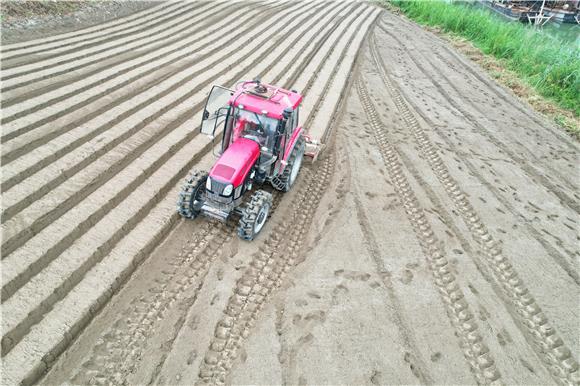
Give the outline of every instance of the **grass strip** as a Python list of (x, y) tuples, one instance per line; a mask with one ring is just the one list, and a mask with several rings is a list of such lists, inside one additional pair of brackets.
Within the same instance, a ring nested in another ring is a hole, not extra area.
[[(469, 6), (469, 3), (436, 1), (404, 0), (392, 0), (388, 2), (397, 7), (410, 18), (421, 24), (436, 27), (446, 32), (458, 35), (470, 41), (484, 53), (501, 60), (509, 70), (513, 71), (542, 96), (552, 100), (562, 108), (572, 111), (576, 117), (580, 117), (580, 52), (574, 44), (568, 44), (552, 38), (531, 27), (520, 23), (508, 22), (484, 9)], [(385, 4), (387, 0), (380, 0)]]

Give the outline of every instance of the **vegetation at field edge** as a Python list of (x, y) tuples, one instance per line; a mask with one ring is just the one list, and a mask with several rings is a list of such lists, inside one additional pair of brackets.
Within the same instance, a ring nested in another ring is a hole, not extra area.
[[(483, 9), (478, 9), (465, 4), (449, 3), (441, 1), (393, 0), (389, 2), (396, 6), (410, 18), (421, 24), (440, 28), (445, 32), (456, 34), (469, 40), (484, 53), (500, 59), (508, 69), (513, 71), (541, 95), (556, 102), (559, 106), (573, 112), (576, 117), (580, 117), (580, 51), (572, 44), (561, 42), (545, 35), (531, 27), (519, 23), (507, 22)], [(383, 4), (388, 0), (382, 0)]]

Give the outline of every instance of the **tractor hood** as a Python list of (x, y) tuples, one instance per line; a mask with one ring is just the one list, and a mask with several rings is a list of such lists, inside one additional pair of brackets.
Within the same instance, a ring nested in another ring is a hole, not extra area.
[(209, 173), (211, 179), (227, 184), (231, 183), (235, 188), (242, 184), (260, 154), (260, 146), (254, 141), (243, 137), (237, 139), (234, 143), (230, 145), (220, 157)]

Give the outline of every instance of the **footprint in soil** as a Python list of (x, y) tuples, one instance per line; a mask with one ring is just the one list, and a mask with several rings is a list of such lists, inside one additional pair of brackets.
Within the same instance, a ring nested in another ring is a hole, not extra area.
[(436, 352), (432, 354), (430, 358), (432, 362), (437, 362), (441, 359), (442, 355), (440, 352)]
[(408, 284), (412, 281), (414, 276), (411, 270), (405, 269), (401, 275), (401, 277), (399, 280), (404, 284)]
[(308, 302), (306, 300), (302, 299), (299, 299), (295, 301), (295, 305), (299, 307), (302, 307), (308, 305)]
[(189, 353), (187, 360), (187, 365), (192, 365), (195, 360), (196, 359), (198, 354), (197, 351), (193, 350)]
[(382, 373), (381, 372), (377, 370), (373, 370), (373, 373), (371, 374), (370, 381), (373, 385), (378, 385), (382, 384), (381, 377)]
[(530, 371), (530, 372), (535, 374), (535, 371), (531, 364), (522, 358), (520, 356), (520, 361), (524, 367)]
[(369, 280), (371, 276), (369, 273), (362, 272), (358, 271), (354, 271), (346, 270), (341, 269), (334, 272), (335, 276), (344, 278), (353, 281), (361, 281), (365, 282)]
[(497, 337), (498, 343), (502, 346), (504, 346), (509, 343), (512, 343), (512, 339), (511, 337), (505, 328), (502, 328), (500, 332), (497, 333)]
[(366, 194), (365, 195), (369, 198), (371, 199), (376, 197), (378, 195), (376, 194), (368, 191), (364, 193)]
[(311, 291), (307, 293), (308, 296), (315, 299), (319, 299), (322, 297), (319, 294), (313, 291)]

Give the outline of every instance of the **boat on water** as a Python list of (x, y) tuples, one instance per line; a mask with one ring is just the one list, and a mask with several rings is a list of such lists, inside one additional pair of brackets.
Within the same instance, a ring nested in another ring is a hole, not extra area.
[(525, 23), (538, 23), (545, 24), (546, 22), (567, 23), (577, 24), (580, 23), (580, 0), (538, 0), (534, 1), (526, 0), (480, 0), (481, 4), (508, 19), (512, 21), (517, 21)]
[(527, 3), (529, 2), (520, 1), (498, 0), (482, 0), (481, 3), (488, 8), (508, 19), (512, 21), (528, 22), (528, 16), (535, 16), (536, 12), (532, 11), (530, 6), (522, 3)]

